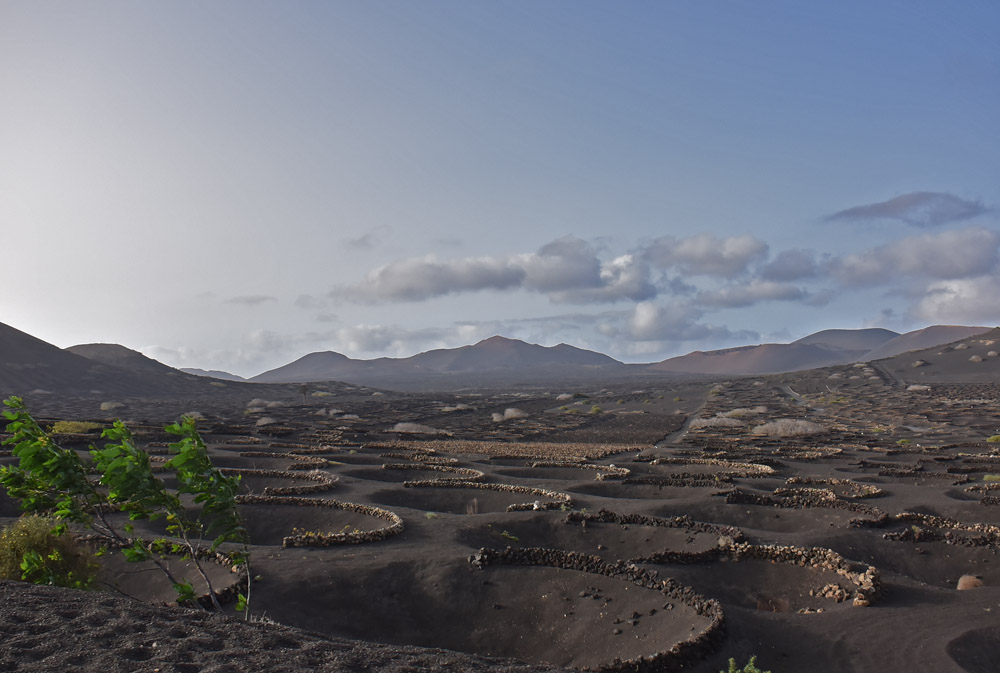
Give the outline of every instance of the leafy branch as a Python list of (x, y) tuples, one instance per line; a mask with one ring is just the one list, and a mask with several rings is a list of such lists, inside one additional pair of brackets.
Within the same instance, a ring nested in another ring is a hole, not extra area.
[[(51, 514), (59, 523), (53, 532), (64, 535), (70, 522), (87, 526), (103, 541), (120, 549), (127, 561), (151, 561), (165, 576), (177, 592), (179, 603), (196, 603), (192, 584), (174, 575), (165, 561), (166, 554), (180, 554), (193, 561), (216, 611), (222, 608), (202, 562), (206, 554), (216, 554), (222, 544), (233, 543), (238, 548), (226, 554), (234, 565), (246, 565), (247, 585), (246, 594), (240, 594), (237, 609), (245, 610), (249, 594), (249, 538), (236, 502), (240, 479), (224, 475), (210, 461), (206, 445), (198, 433), (194, 419), (186, 417), (164, 429), (180, 439), (169, 445), (173, 456), (163, 467), (175, 475), (179, 486), (174, 494), (152, 470), (148, 454), (137, 446), (129, 429), (119, 420), (103, 431), (102, 438), (108, 440), (103, 449), (90, 446), (90, 461), (85, 462), (77, 452), (61, 447), (32, 417), (19, 397), (12, 397), (3, 403), (11, 410), (3, 412), (11, 436), (2, 443), (13, 445), (12, 452), (19, 464), (0, 467), (0, 482), (12, 497), (20, 499), (22, 510)], [(126, 513), (129, 521), (165, 519), (168, 538), (147, 541), (135, 535), (132, 523), (118, 524), (117, 512)], [(33, 557), (23, 561), (35, 568), (38, 560)], [(192, 499), (196, 507), (185, 507), (185, 499)], [(207, 550), (203, 546), (207, 540), (211, 543)]]

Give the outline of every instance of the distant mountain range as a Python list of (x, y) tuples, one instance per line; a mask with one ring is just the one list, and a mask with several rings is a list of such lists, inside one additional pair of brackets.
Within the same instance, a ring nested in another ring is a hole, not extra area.
[(207, 370), (196, 368), (180, 368), (180, 371), (190, 374), (198, 376), (213, 378), (226, 381), (235, 381), (237, 382), (246, 381), (246, 378), (221, 370)]
[(111, 344), (91, 344), (62, 349), (4, 324), (0, 324), (0, 395), (26, 395), (30, 393), (99, 394), (109, 397), (122, 396), (162, 397), (195, 396), (212, 389), (210, 380), (186, 374), (122, 346)]
[(652, 364), (625, 364), (606, 355), (565, 344), (547, 347), (499, 336), (457, 348), (432, 350), (405, 358), (354, 359), (332, 351), (311, 353), (286, 365), (255, 376), (246, 383), (239, 377), (219, 370), (177, 370), (118, 344), (85, 344), (62, 349), (0, 323), (0, 395), (41, 391), (76, 393), (101, 393), (150, 397), (198, 395), (220, 385), (218, 379), (241, 385), (256, 383), (295, 383), (335, 381), (409, 391), (611, 382), (646, 381), (653, 377), (702, 375), (719, 376), (771, 374), (894, 357), (910, 351), (941, 346), (988, 331), (987, 327), (933, 326), (903, 334), (884, 329), (824, 330), (787, 344), (764, 344), (709, 351), (698, 351)]
[(365, 380), (369, 385), (430, 377), (438, 381), (444, 377), (463, 382), (471, 377), (493, 380), (519, 379), (526, 382), (569, 377), (597, 377), (626, 368), (625, 364), (605, 355), (564, 344), (545, 347), (499, 336), (495, 336), (472, 345), (449, 349), (436, 349), (405, 358), (381, 358), (370, 360), (358, 360), (330, 351), (309, 354), (289, 364), (253, 377), (249, 381), (271, 383), (331, 380), (354, 381)]
[(902, 334), (881, 328), (849, 330), (841, 329), (825, 330), (809, 335), (789, 344), (764, 344), (703, 352), (697, 351), (654, 364), (649, 367), (662, 372), (723, 375), (758, 375), (780, 373), (891, 357), (909, 351), (942, 345), (988, 331), (990, 327), (944, 326), (938, 325)]

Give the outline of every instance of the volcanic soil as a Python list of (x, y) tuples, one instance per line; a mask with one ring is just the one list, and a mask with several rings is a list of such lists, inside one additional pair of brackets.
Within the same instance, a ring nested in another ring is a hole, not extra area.
[[(1000, 508), (995, 487), (1000, 481), (999, 360), (973, 339), (956, 357), (984, 350), (971, 381), (930, 374), (934, 363), (906, 369), (900, 360), (712, 382), (672, 382), (653, 387), (404, 395), (354, 386), (269, 387), (252, 399), (183, 411), (202, 415), (200, 427), (217, 464), (243, 476), (243, 509), (253, 541), (252, 623), (228, 609), (224, 617), (159, 605), (170, 593), (154, 575), (120, 565), (105, 573), (106, 591), (88, 593), (0, 582), (0, 670), (215, 671), (536, 671), (560, 669), (717, 671), (756, 654), (763, 669), (784, 672), (993, 671), (1000, 656)], [(156, 405), (136, 402), (126, 409), (136, 420), (136, 437), (156, 456), (167, 451)], [(46, 401), (45, 419), (108, 421), (83, 394), (64, 407)], [(14, 501), (0, 495), (0, 524), (18, 515)], [(237, 575), (224, 568), (215, 574), (216, 588), (231, 584)], [(61, 438), (81, 450), (97, 435)]]

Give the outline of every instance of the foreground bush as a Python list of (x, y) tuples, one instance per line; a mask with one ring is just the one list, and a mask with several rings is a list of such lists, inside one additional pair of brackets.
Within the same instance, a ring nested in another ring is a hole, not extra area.
[[(110, 550), (119, 549), (128, 561), (151, 561), (175, 588), (180, 603), (196, 604), (192, 582), (175, 575), (164, 560), (166, 554), (184, 555), (207, 586), (209, 598), (216, 610), (222, 610), (210, 580), (203, 567), (203, 554), (217, 552), (223, 543), (233, 543), (240, 548), (228, 554), (234, 564), (249, 565), (249, 541), (236, 501), (240, 478), (229, 477), (213, 466), (192, 417), (164, 428), (179, 440), (168, 445), (172, 456), (162, 467), (177, 480), (176, 492), (168, 489), (151, 468), (148, 454), (134, 443), (131, 433), (120, 420), (103, 431), (104, 449), (90, 447), (90, 460), (83, 460), (77, 452), (60, 446), (27, 411), (21, 398), (13, 397), (3, 402), (11, 410), (3, 412), (11, 436), (2, 442), (10, 446), (18, 464), (0, 467), (0, 483), (11, 497), (19, 499), (22, 510), (49, 515), (58, 522), (51, 530), (57, 537), (66, 534), (70, 523), (88, 527)], [(133, 526), (111, 515), (116, 512), (126, 513), (130, 521), (164, 519), (169, 537), (149, 541), (135, 535)], [(21, 561), (35, 568), (39, 559), (33, 555), (23, 557)], [(181, 495), (193, 496), (195, 507), (184, 507)], [(249, 593), (249, 572), (247, 593), (241, 595), (238, 609), (244, 609)], [(207, 550), (202, 547), (203, 540), (211, 545)]]
[(738, 667), (735, 659), (731, 658), (729, 661), (729, 666), (727, 671), (721, 671), (718, 673), (771, 673), (768, 671), (764, 671), (758, 668), (755, 663), (756, 659), (756, 656), (751, 656), (745, 667), (741, 668)]
[(81, 589), (89, 589), (95, 581), (99, 568), (94, 552), (70, 535), (57, 533), (57, 521), (53, 518), (36, 515), (25, 515), (0, 531), (0, 579), (22, 580), (34, 583)]

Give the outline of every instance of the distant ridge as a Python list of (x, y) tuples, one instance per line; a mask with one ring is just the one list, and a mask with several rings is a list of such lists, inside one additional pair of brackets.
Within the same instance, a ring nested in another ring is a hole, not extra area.
[(862, 358), (867, 361), (891, 357), (910, 351), (932, 348), (977, 335), (990, 331), (990, 327), (974, 326), (934, 325), (900, 335), (873, 349)]
[(750, 375), (782, 373), (889, 357), (908, 350), (932, 347), (986, 331), (985, 327), (934, 326), (903, 334), (880, 328), (822, 330), (787, 344), (764, 344), (709, 351), (696, 351), (683, 356), (671, 358), (650, 366), (653, 371), (695, 374), (722, 375)]
[(212, 378), (229, 381), (242, 382), (247, 381), (244, 377), (220, 370), (207, 370), (196, 368), (180, 368), (180, 371), (197, 376)]
[(354, 359), (332, 351), (311, 353), (293, 362), (251, 378), (252, 382), (275, 383), (293, 383), (338, 380), (370, 385), (394, 383), (418, 383), (420, 379), (448, 377), (458, 381), (478, 379), (482, 382), (509, 380), (512, 376), (521, 381), (538, 381), (553, 377), (625, 370), (627, 366), (609, 356), (564, 344), (548, 347), (499, 336), (495, 336), (472, 345), (448, 349), (436, 349), (405, 358), (379, 358), (371, 360)]
[(816, 332), (791, 343), (796, 344), (822, 345), (831, 348), (848, 351), (856, 351), (866, 353), (899, 336), (899, 333), (884, 328), (866, 328), (864, 329), (829, 329)]
[(116, 344), (98, 343), (75, 345), (65, 349), (65, 350), (85, 358), (138, 373), (159, 373), (163, 374), (178, 371), (170, 367), (129, 348)]
[(87, 344), (64, 350), (0, 322), (0, 395), (61, 394), (101, 394), (110, 398), (116, 396), (156, 397), (193, 396), (214, 390), (209, 381), (183, 373), (122, 346), (111, 344)]
[(845, 363), (851, 361), (851, 351), (843, 351), (826, 346), (806, 343), (780, 344), (772, 343), (710, 351), (696, 351), (683, 356), (674, 357), (649, 366), (650, 370), (668, 373), (727, 375), (743, 375), (770, 374), (804, 370)]
[[(909, 350), (891, 357), (880, 359), (876, 363), (898, 381), (914, 384), (955, 383), (997, 383), (1000, 378), (1000, 328), (995, 328), (918, 350)], [(951, 333), (952, 326), (940, 326), (947, 328), (931, 332), (939, 335)], [(931, 338), (924, 335), (917, 335), (910, 343), (923, 338)], [(962, 331), (975, 328), (958, 328)]]

